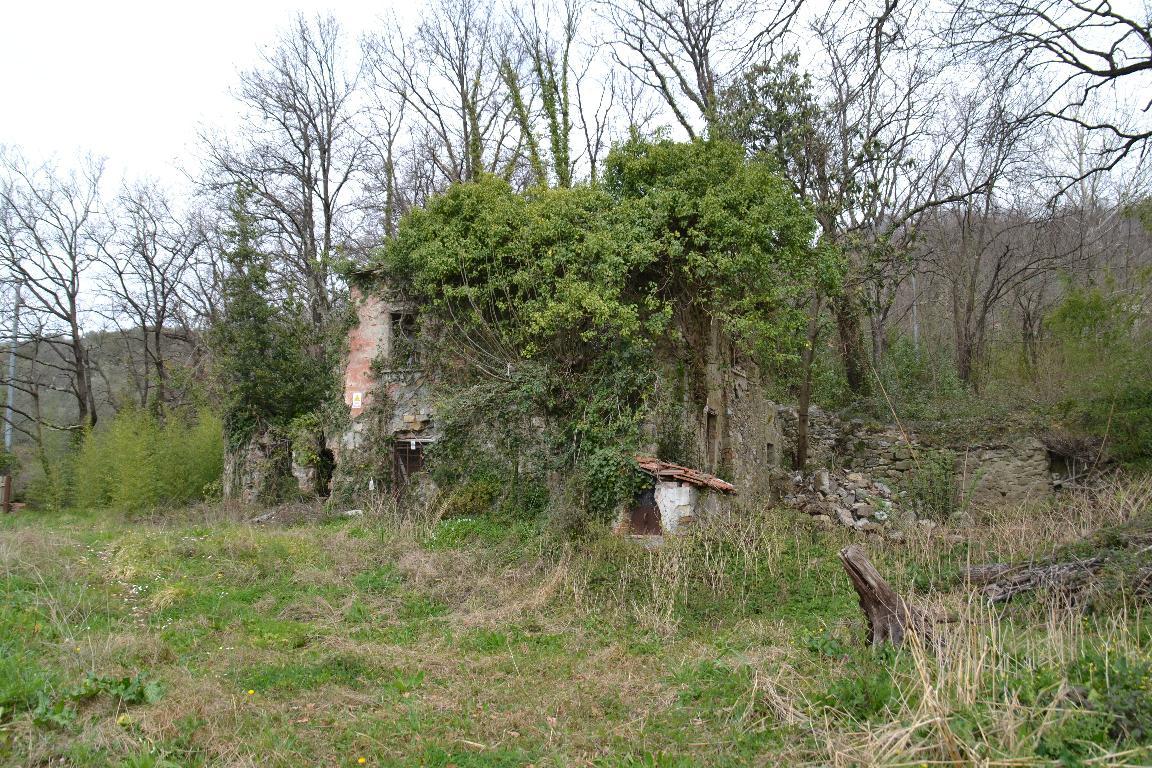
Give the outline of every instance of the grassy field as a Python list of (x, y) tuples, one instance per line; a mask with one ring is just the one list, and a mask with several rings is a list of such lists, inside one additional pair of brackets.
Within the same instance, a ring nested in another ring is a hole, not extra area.
[(22, 513), (0, 519), (0, 764), (20, 766), (426, 766), (1029, 765), (1152, 764), (1152, 641), (1139, 599), (1108, 587), (1074, 605), (1035, 597), (994, 611), (973, 597), (957, 576), (966, 563), (1043, 557), (1101, 528), (1140, 524), (1152, 496), (1147, 485), (1049, 509), (1003, 509), (966, 530), (922, 532), (901, 543), (862, 539), (881, 571), (941, 620), (930, 648), (916, 642), (898, 652), (863, 648), (864, 621), (835, 555), (853, 536), (815, 528), (804, 515), (766, 509), (715, 522), (654, 552), (605, 534), (574, 546), (556, 544), (526, 528), (475, 520), (399, 520), (384, 512), (291, 525), (252, 526), (239, 510), (206, 507), (134, 518), (100, 510), (66, 514)]

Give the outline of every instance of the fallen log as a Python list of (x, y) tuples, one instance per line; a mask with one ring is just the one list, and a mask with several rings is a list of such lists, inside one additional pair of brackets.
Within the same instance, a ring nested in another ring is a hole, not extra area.
[(1016, 567), (1006, 563), (991, 563), (989, 564), (969, 566), (965, 572), (965, 581), (969, 584), (973, 586), (985, 585), (998, 579), (1014, 569)]
[(930, 623), (922, 613), (909, 606), (906, 601), (895, 592), (870, 561), (858, 545), (849, 545), (838, 554), (859, 598), (860, 605), (868, 621), (871, 645), (876, 646), (888, 642), (895, 646), (901, 645), (906, 635), (910, 632), (920, 635), (924, 640), (930, 640)]
[(966, 574), (969, 584), (983, 584), (981, 591), (992, 604), (1005, 602), (1022, 593), (1039, 589), (1055, 589), (1070, 591), (1081, 586), (1104, 565), (1105, 559), (1100, 556), (1083, 560), (1030, 566), (1014, 567), (998, 564), (970, 567)]

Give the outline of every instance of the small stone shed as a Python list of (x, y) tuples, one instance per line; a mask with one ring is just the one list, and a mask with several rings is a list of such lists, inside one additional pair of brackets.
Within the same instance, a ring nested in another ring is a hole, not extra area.
[(693, 524), (698, 516), (719, 505), (721, 498), (736, 494), (735, 486), (711, 474), (648, 456), (636, 456), (638, 468), (653, 479), (652, 485), (638, 493), (628, 511), (627, 517), (617, 529), (626, 527), (628, 532), (634, 535), (648, 535), (675, 534), (681, 527)]

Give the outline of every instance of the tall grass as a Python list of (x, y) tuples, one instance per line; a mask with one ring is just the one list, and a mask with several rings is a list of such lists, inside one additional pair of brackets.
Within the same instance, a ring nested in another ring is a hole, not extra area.
[(185, 414), (171, 414), (163, 421), (145, 410), (124, 410), (117, 414), (110, 423), (86, 435), (73, 461), (71, 500), (74, 505), (108, 507), (132, 511), (163, 505), (178, 505), (201, 499), (222, 474), (224, 446), (222, 426), (219, 416), (207, 411)]
[(863, 714), (852, 710), (853, 697), (829, 701), (811, 690), (800, 696), (811, 727), (821, 733), (828, 765), (1116, 765), (1152, 755), (1147, 746), (1152, 725), (1152, 700), (1147, 696), (1152, 673), (1147, 620), (1135, 609), (1101, 617), (1087, 617), (1056, 600), (1032, 616), (1009, 618), (978, 599), (970, 600), (958, 621), (929, 644), (914, 636), (904, 649), (856, 676), (855, 686), (881, 689), (880, 705)]

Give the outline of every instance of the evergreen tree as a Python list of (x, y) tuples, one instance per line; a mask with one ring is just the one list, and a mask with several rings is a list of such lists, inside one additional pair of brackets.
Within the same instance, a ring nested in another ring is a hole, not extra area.
[(274, 300), (267, 256), (259, 251), (259, 228), (249, 208), (250, 191), (240, 186), (230, 208), (232, 227), (225, 232), (228, 244), (225, 257), (229, 271), (222, 285), (223, 315), (211, 334), (217, 373), (224, 390), (224, 425), (230, 446), (241, 445), (266, 428), (285, 427), (296, 416), (319, 408), (331, 382), (331, 371), (326, 356), (309, 353), (318, 346), (315, 334), (297, 302)]

